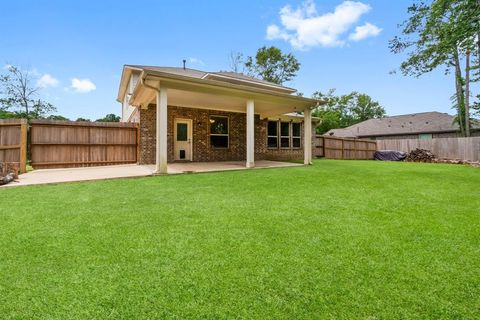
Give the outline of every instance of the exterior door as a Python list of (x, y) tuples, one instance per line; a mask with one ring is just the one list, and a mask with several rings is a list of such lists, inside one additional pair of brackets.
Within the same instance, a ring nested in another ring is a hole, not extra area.
[(192, 120), (188, 119), (175, 119), (174, 136), (175, 140), (174, 141), (174, 152), (175, 154), (174, 159), (177, 161), (192, 161)]

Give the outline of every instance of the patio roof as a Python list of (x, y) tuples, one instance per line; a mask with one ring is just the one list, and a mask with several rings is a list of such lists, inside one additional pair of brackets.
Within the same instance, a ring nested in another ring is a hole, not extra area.
[[(129, 100), (129, 104), (139, 107), (146, 108), (155, 102), (156, 93), (160, 87), (168, 88), (168, 101), (169, 105), (238, 112), (245, 112), (245, 104), (247, 100), (255, 100), (255, 112), (263, 117), (275, 116), (292, 112), (298, 112), (318, 106), (322, 101), (307, 98), (292, 94), (296, 90), (246, 76), (232, 73), (211, 73), (190, 69), (158, 67), (132, 66), (125, 66), (122, 82), (128, 82), (129, 75), (133, 72), (140, 73), (138, 81)], [(125, 92), (122, 83), (119, 92), (119, 101)]]

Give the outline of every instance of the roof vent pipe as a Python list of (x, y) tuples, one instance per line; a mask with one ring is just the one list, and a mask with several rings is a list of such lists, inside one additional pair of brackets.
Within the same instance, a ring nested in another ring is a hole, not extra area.
[(183, 59), (183, 69), (186, 70), (186, 59)]

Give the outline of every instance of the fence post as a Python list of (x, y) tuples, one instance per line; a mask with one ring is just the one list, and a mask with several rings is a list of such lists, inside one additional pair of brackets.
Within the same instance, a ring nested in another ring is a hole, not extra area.
[(138, 164), (139, 164), (140, 154), (140, 125), (137, 125), (136, 137), (137, 145), (136, 162)]
[(20, 154), (19, 169), (20, 173), (25, 173), (26, 171), (27, 155), (27, 136), (28, 124), (26, 120), (22, 119), (20, 123)]
[(322, 140), (322, 156), (325, 157), (326, 157), (325, 141), (325, 137), (322, 136), (321, 138)]
[(355, 137), (354, 140), (354, 158), (356, 161), (358, 157), (357, 156), (357, 141)]
[(344, 139), (341, 140), (342, 144), (341, 142), (342, 147), (341, 154), (341, 158), (343, 161), (345, 157), (344, 156)]

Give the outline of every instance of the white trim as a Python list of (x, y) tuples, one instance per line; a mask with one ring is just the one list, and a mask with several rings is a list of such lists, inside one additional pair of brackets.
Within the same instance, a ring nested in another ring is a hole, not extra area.
[(258, 86), (262, 86), (276, 89), (280, 91), (291, 92), (289, 93), (294, 93), (298, 90), (291, 88), (277, 85), (273, 84), (270, 84), (258, 81), (243, 79), (230, 76), (216, 73), (208, 73), (201, 77), (201, 79), (208, 79), (209, 76), (213, 77), (212, 78), (216, 77), (230, 79), (241, 82), (258, 85)]
[(167, 128), (168, 124), (167, 112), (168, 108), (168, 100), (167, 102), (168, 93), (167, 88), (162, 87), (157, 91), (156, 98), (156, 174), (167, 174), (168, 145), (168, 132)]
[(131, 122), (132, 118), (139, 112), (137, 107), (134, 107), (134, 109), (128, 118), (126, 122)]
[(254, 161), (255, 147), (255, 141), (254, 137), (255, 127), (254, 104), (254, 100), (247, 100), (246, 107), (246, 168), (253, 168), (255, 165)]
[(306, 108), (304, 111), (304, 119), (305, 117), (304, 126), (304, 164), (308, 165), (313, 163), (312, 162), (312, 123), (311, 114), (312, 112), (310, 108)]

